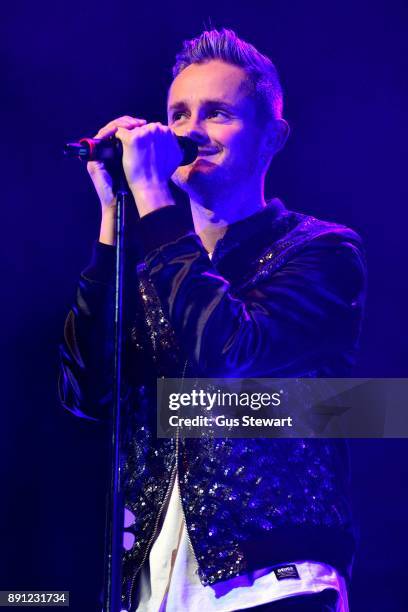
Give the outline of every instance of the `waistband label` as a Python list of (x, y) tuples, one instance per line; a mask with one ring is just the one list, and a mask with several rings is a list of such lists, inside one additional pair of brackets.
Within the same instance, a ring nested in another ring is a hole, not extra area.
[(292, 579), (300, 579), (300, 578), (296, 565), (292, 564), (291, 565), (287, 565), (276, 568), (273, 570), (276, 576), (277, 580)]

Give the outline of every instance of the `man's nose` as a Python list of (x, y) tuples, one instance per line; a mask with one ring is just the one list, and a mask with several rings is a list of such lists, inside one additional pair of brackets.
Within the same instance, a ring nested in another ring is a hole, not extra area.
[(186, 125), (187, 130), (185, 136), (190, 138), (199, 145), (209, 142), (209, 137), (201, 121), (191, 119), (187, 127)]

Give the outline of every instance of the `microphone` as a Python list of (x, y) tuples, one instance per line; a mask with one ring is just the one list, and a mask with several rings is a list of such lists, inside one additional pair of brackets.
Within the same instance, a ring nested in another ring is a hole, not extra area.
[[(122, 154), (122, 144), (117, 138), (107, 139), (83, 138), (76, 142), (64, 144), (64, 153), (65, 157), (74, 158), (78, 158), (84, 161), (120, 161)], [(183, 158), (179, 166), (188, 165), (194, 161), (198, 154), (198, 146), (192, 139), (182, 136), (175, 136), (183, 154)]]

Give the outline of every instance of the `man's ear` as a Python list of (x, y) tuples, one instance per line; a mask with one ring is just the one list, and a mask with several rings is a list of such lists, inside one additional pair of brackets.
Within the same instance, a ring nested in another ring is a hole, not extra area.
[(267, 137), (266, 142), (267, 149), (271, 156), (273, 156), (283, 148), (286, 142), (290, 132), (290, 128), (289, 125), (285, 119), (279, 118), (272, 121), (267, 125), (266, 132)]

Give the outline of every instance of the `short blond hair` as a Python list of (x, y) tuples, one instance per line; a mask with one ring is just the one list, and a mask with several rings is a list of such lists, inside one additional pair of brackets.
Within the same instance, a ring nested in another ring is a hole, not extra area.
[(177, 55), (173, 71), (173, 79), (190, 65), (204, 63), (214, 59), (222, 60), (227, 63), (241, 67), (246, 72), (248, 79), (248, 92), (255, 100), (262, 119), (267, 120), (281, 118), (283, 111), (283, 93), (278, 73), (272, 61), (266, 56), (260, 53), (254, 46), (238, 37), (236, 33), (230, 29), (213, 30), (201, 32), (199, 37), (190, 40), (184, 41), (182, 50)]

